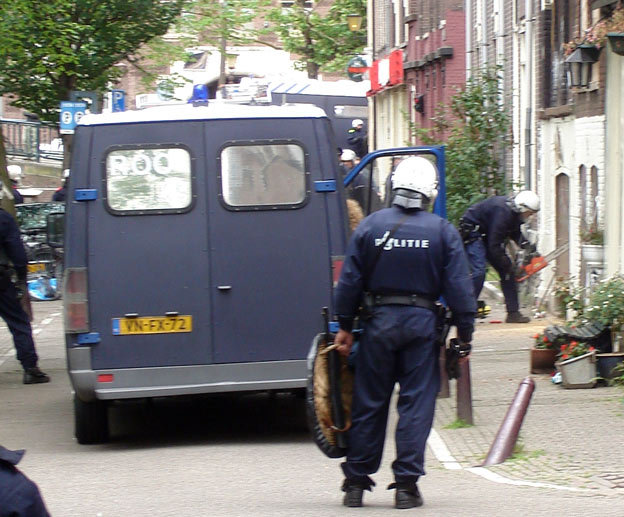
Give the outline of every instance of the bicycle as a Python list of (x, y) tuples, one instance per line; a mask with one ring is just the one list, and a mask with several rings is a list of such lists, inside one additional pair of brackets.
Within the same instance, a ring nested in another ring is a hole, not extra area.
[(38, 301), (56, 300), (61, 297), (61, 288), (63, 269), (63, 260), (62, 253), (50, 246), (45, 241), (45, 233), (38, 232), (26, 231), (24, 242), (28, 260), (27, 271), (27, 279), (28, 289), (31, 299)]

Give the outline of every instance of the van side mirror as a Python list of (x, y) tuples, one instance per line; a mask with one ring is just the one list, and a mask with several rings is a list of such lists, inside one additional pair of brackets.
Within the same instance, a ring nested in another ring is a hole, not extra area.
[(65, 214), (61, 212), (47, 214), (46, 223), (47, 243), (50, 247), (59, 248), (64, 246), (64, 224)]

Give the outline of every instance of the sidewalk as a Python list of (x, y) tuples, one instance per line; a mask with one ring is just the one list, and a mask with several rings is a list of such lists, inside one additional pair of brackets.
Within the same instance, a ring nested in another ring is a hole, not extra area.
[[(448, 448), (452, 456), (463, 469), (477, 466), (484, 461), (521, 381), (529, 375), (533, 378), (536, 386), (520, 432), (518, 457), (488, 468), (490, 472), (516, 482), (525, 481), (556, 485), (567, 489), (589, 491), (599, 495), (607, 493), (624, 495), (624, 449), (621, 442), (624, 432), (624, 390), (612, 387), (599, 387), (591, 389), (566, 389), (551, 382), (549, 375), (531, 375), (529, 371), (529, 351), (533, 342), (532, 335), (557, 322), (553, 316), (534, 320), (527, 324), (494, 323), (495, 319), (505, 322), (505, 305), (487, 293), (487, 302), (493, 308), (490, 317), (477, 321), (471, 358), (471, 371), (474, 427), (453, 429), (446, 428), (456, 420), (455, 382), (451, 380), (451, 398), (438, 399), (434, 428)], [(439, 461), (444, 468), (454, 468), (452, 463)]]

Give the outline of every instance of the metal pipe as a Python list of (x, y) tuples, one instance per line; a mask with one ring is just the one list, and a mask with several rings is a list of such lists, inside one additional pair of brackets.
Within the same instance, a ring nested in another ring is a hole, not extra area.
[(450, 398), (450, 389), (448, 375), (446, 371), (446, 349), (443, 345), (440, 348), (439, 364), (440, 372), (440, 388), (437, 397), (440, 398)]
[(535, 383), (531, 377), (526, 377), (521, 383), (503, 421), (487, 456), (481, 466), (488, 466), (502, 463), (511, 456), (525, 415), (535, 387)]
[(472, 405), (471, 386), (470, 364), (469, 359), (461, 361), (459, 365), (460, 371), (460, 375), (456, 382), (456, 410), (457, 418), (463, 420), (466, 424), (474, 425)]

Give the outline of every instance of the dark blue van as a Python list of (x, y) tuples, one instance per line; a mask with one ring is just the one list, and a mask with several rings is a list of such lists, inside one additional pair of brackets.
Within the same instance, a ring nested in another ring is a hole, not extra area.
[[(331, 306), (331, 288), (337, 277), (349, 234), (348, 197), (338, 167), (330, 123), (324, 111), (314, 106), (251, 106), (216, 103), (205, 106), (181, 105), (83, 117), (74, 135), (71, 166), (72, 175), (66, 212), (64, 306), (68, 369), (74, 392), (75, 433), (79, 443), (97, 443), (108, 439), (107, 403), (115, 400), (223, 392), (303, 390), (307, 383), (306, 357), (312, 338), (320, 331), (320, 307)], [(382, 160), (388, 160), (386, 175), (392, 157), (388, 154), (360, 163), (375, 206), (361, 207), (361, 215), (383, 205), (384, 186)], [(418, 151), (410, 148), (396, 151), (408, 154)]]

